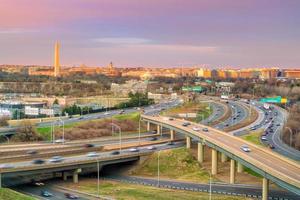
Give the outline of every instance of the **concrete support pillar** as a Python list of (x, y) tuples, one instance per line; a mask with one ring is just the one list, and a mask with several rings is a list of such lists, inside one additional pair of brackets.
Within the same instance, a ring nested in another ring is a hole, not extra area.
[(235, 160), (231, 159), (230, 162), (230, 184), (234, 184), (235, 182)]
[(82, 171), (80, 167), (79, 169), (76, 169), (73, 173), (73, 183), (78, 183), (78, 174)]
[(221, 162), (223, 163), (227, 161), (228, 159), (228, 158), (223, 152), (221, 155)]
[(67, 181), (67, 172), (63, 172), (63, 181)]
[(191, 137), (187, 136), (186, 137), (186, 148), (189, 149), (191, 148)]
[(2, 188), (2, 174), (0, 172), (0, 188)]
[(150, 131), (150, 122), (147, 122), (147, 131)]
[(268, 200), (269, 185), (269, 180), (265, 178), (263, 178), (262, 189), (262, 200)]
[(78, 173), (74, 172), (73, 173), (73, 183), (78, 183)]
[(175, 139), (175, 131), (174, 130), (170, 130), (170, 139), (173, 140)]
[(217, 173), (218, 158), (218, 154), (217, 150), (213, 149), (212, 150), (212, 175), (216, 175)]
[(238, 173), (242, 173), (244, 170), (244, 166), (240, 163), (238, 163), (237, 167), (237, 171)]
[(198, 155), (197, 153), (198, 162), (203, 163), (204, 161), (204, 145), (202, 143), (198, 142)]
[(157, 125), (157, 134), (160, 134), (161, 133), (161, 129), (160, 125)]

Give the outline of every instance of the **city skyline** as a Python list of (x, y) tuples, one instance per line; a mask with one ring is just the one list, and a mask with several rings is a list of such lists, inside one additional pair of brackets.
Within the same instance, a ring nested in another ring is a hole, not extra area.
[(157, 1), (122, 1), (92, 0), (88, 1), (76, 0), (71, 4), (66, 1), (48, 0), (36, 2), (29, 0), (22, 0), (14, 1), (2, 0), (0, 11), (0, 42), (0, 64), (21, 64), (52, 65), (53, 51), (53, 43), (58, 39), (61, 44), (61, 66), (68, 66), (84, 64), (88, 66), (104, 66), (113, 61), (117, 67), (151, 67), (204, 66), (214, 68), (232, 66), (237, 68), (266, 67), (300, 68), (300, 62), (296, 53), (300, 51), (300, 40), (297, 36), (300, 32), (299, 22), (300, 18), (297, 8), (300, 6), (300, 2), (291, 0), (283, 2), (278, 0), (270, 1), (238, 1), (234, 0), (226, 1), (196, 1), (168, 0), (163, 2)]

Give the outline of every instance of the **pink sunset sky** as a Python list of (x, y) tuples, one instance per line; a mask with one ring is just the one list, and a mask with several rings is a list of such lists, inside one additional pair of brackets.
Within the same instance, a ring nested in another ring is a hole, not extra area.
[(127, 66), (186, 66), (205, 65), (213, 67), (227, 66), (250, 67), (266, 66), (289, 67), (296, 67), (300, 66), (299, 54), (300, 50), (300, 1), (295, 0), (162, 0), (43, 0), (0, 0), (0, 64), (27, 64), (48, 65), (52, 64), (54, 41), (59, 40), (61, 44), (61, 63), (68, 66), (84, 64), (91, 66), (103, 66), (113, 61), (117, 67)]

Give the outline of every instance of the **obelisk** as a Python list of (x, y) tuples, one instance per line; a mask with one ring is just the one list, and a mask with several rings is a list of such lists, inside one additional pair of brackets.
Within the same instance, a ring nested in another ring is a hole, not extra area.
[(60, 76), (60, 70), (59, 55), (59, 48), (60, 46), (58, 41), (56, 41), (55, 45), (54, 60), (54, 76), (56, 77)]

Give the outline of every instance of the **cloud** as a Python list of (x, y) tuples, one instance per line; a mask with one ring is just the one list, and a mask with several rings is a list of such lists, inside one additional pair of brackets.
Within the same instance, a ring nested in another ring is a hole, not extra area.
[(99, 38), (93, 39), (93, 41), (101, 43), (109, 44), (120, 45), (142, 44), (146, 44), (151, 42), (152, 41), (144, 38), (126, 37), (106, 37), (104, 38)]
[(12, 28), (14, 29), (0, 29), (0, 34), (19, 34), (30, 33), (34, 33), (39, 31), (26, 29)]

